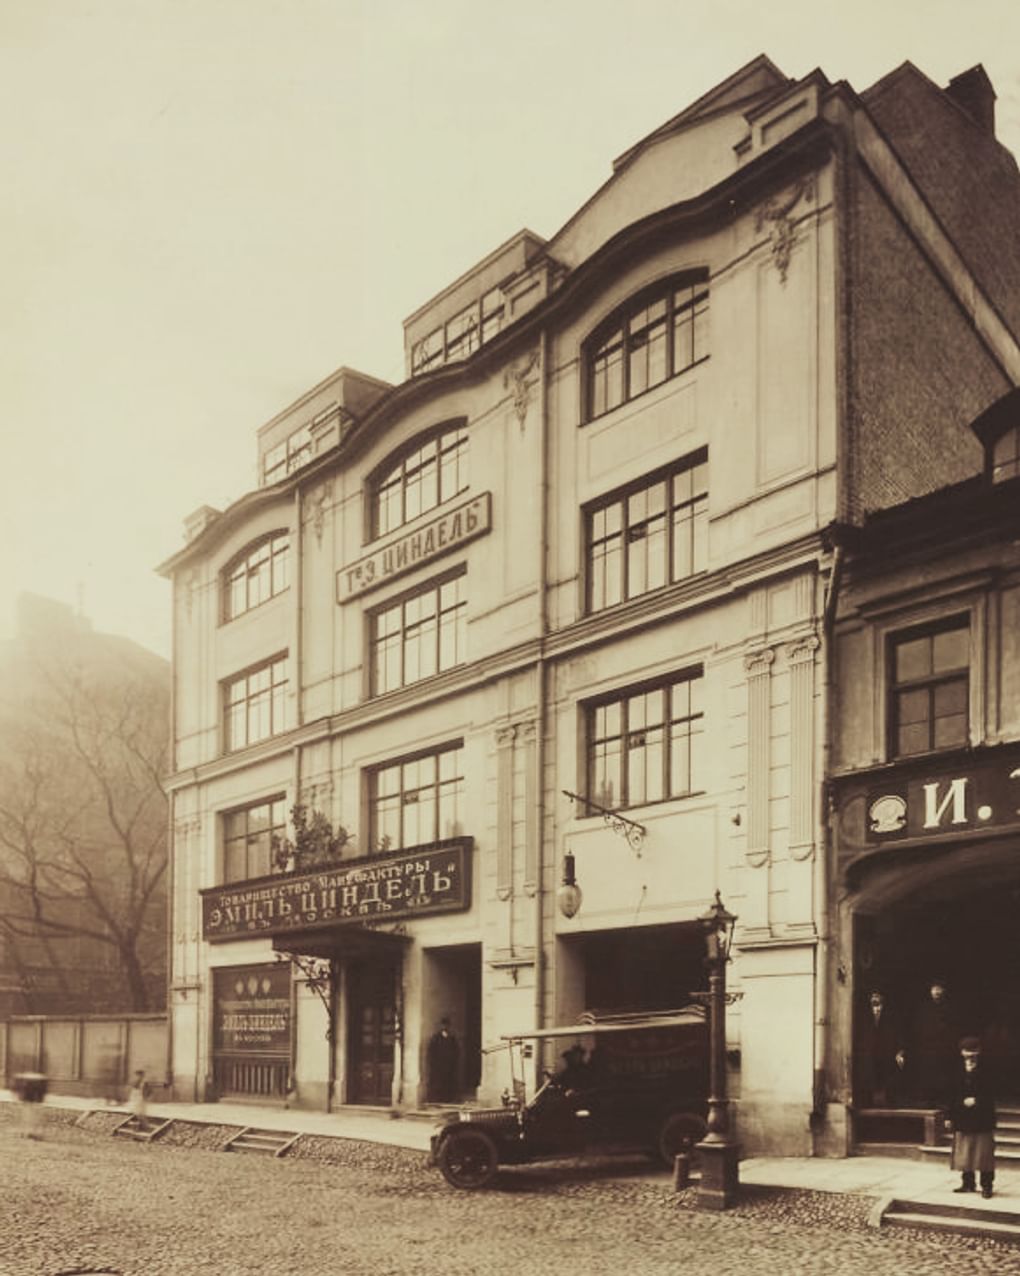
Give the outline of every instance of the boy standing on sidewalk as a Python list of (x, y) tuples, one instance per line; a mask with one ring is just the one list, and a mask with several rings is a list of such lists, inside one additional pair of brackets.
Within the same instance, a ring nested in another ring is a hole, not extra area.
[(996, 1111), (990, 1076), (981, 1062), (981, 1043), (977, 1037), (966, 1037), (960, 1043), (961, 1063), (955, 1079), (950, 1114), (954, 1132), (952, 1168), (962, 1173), (962, 1184), (954, 1192), (975, 1192), (975, 1173), (979, 1174), (982, 1194), (985, 1199), (992, 1197), (995, 1172), (994, 1149), (994, 1133), (996, 1122)]

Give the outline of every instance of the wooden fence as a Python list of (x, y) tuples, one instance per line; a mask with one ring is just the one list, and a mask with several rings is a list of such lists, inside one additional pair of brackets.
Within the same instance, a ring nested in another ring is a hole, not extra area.
[(122, 1101), (126, 1096), (134, 1072), (143, 1069), (157, 1099), (168, 1094), (168, 1022), (165, 1013), (80, 1016), (15, 1016), (0, 1022), (0, 1072), (8, 1089), (15, 1074), (32, 1070), (48, 1076), (50, 1093), (100, 1097)]

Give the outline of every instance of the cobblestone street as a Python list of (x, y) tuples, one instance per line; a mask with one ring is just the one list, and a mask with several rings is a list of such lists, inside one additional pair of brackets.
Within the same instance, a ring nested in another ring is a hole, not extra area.
[(690, 1191), (676, 1196), (661, 1183), (647, 1182), (647, 1163), (615, 1161), (611, 1167), (563, 1165), (504, 1172), (495, 1190), (477, 1194), (455, 1192), (411, 1150), (311, 1137), (301, 1140), (292, 1156), (279, 1160), (219, 1153), (210, 1149), (222, 1135), (213, 1127), (175, 1129), (169, 1141), (148, 1146), (111, 1139), (112, 1118), (99, 1113), (77, 1129), (68, 1114), (50, 1113), (42, 1140), (26, 1140), (10, 1120), (0, 1125), (0, 1273), (4, 1276), (66, 1276), (71, 1273), (115, 1272), (125, 1276), (267, 1273), (397, 1276), (406, 1273), (547, 1273), (558, 1264), (586, 1273), (671, 1273), (709, 1268), (715, 1273), (810, 1273), (860, 1276), (1015, 1273), (1020, 1265), (1018, 1250), (995, 1243), (868, 1230), (869, 1198), (766, 1188), (745, 1188), (742, 1205), (722, 1216), (697, 1212)]

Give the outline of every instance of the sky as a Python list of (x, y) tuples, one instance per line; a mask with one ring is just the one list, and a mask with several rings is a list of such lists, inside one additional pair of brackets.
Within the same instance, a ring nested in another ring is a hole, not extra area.
[(17, 594), (37, 592), (81, 609), (99, 631), (123, 634), (168, 656), (171, 587), (154, 569), (183, 544), (183, 518), (205, 503), (221, 509), (256, 486), (256, 429), (342, 364), (394, 382), (404, 378), (402, 320), (524, 226), (549, 238), (609, 175), (613, 158), (760, 52), (794, 78), (818, 68), (860, 91), (908, 58), (939, 84), (981, 61), (997, 89), (998, 136), (1020, 156), (1020, 2), (1012, 0), (858, 0), (840, 5), (762, 0), (438, 0), (0, 0), (0, 430), (0, 638), (11, 636)]

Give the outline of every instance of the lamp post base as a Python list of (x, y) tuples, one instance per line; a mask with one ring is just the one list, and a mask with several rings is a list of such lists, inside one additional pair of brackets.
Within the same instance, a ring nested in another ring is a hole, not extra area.
[(706, 1141), (696, 1145), (700, 1160), (701, 1174), (697, 1197), (698, 1207), (702, 1209), (719, 1210), (727, 1209), (736, 1203), (739, 1190), (738, 1145), (728, 1141), (724, 1142)]

